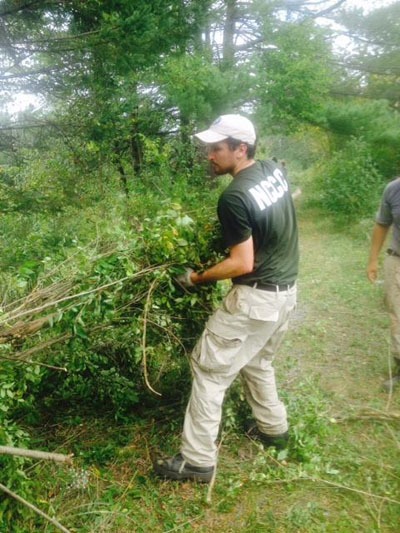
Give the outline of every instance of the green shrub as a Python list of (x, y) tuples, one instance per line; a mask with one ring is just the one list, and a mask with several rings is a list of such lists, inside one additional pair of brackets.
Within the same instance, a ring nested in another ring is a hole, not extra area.
[(366, 142), (370, 147), (370, 152), (375, 165), (379, 172), (389, 179), (393, 178), (399, 171), (400, 161), (400, 139), (399, 114), (392, 109), (388, 101), (382, 99), (368, 101), (362, 100), (340, 101), (331, 101), (326, 104), (324, 115), (324, 119), (328, 128), (336, 137), (339, 144), (343, 138), (349, 139), (353, 136)]
[(384, 183), (384, 179), (375, 166), (368, 145), (362, 140), (352, 137), (341, 150), (336, 151), (326, 165), (322, 169), (318, 180), (319, 202), (323, 209), (344, 220), (355, 220), (372, 215), (377, 208)]
[[(220, 286), (212, 284), (185, 291), (174, 279), (186, 266), (203, 269), (219, 260), (219, 244), (214, 205), (217, 193), (191, 184), (180, 174), (172, 183), (157, 147), (153, 147), (154, 163), (161, 174), (148, 175), (146, 183), (137, 183), (129, 199), (119, 192), (105, 189), (101, 200), (81, 207), (65, 204), (61, 212), (15, 211), (6, 213), (0, 221), (0, 246), (5, 252), (0, 261), (0, 337), (17, 322), (8, 314), (13, 310), (22, 311), (57, 300), (59, 287), (67, 295), (87, 292), (84, 296), (53, 305), (34, 315), (34, 319), (52, 315), (49, 323), (35, 334), (13, 338), (0, 345), (0, 356), (11, 357), (33, 348), (35, 361), (61, 368), (57, 369), (6, 360), (0, 361), (0, 443), (40, 449), (40, 442), (31, 442), (37, 426), (42, 426), (45, 420), (65, 420), (66, 412), (72, 417), (89, 409), (123, 419), (160, 400), (146, 385), (145, 372), (152, 388), (163, 395), (161, 400), (182, 395), (190, 375), (187, 358), (222, 290)], [(2, 482), (28, 498), (33, 485), (25, 476), (25, 465), (30, 465), (32, 460), (1, 457)], [(16, 512), (26, 512), (8, 497), (0, 501), (0, 530), (7, 530)], [(113, 285), (97, 292), (89, 291), (109, 284)], [(143, 359), (144, 343), (147, 361), (145, 366)], [(22, 322), (29, 321), (29, 316), (22, 316)], [(60, 337), (67, 340), (51, 344)]]
[[(52, 405), (96, 407), (102, 406), (122, 417), (150, 394), (146, 387), (143, 373), (144, 309), (148, 304), (145, 341), (149, 382), (169, 396), (171, 382), (188, 378), (187, 356), (201, 331), (208, 314), (219, 297), (221, 289), (215, 285), (203, 286), (187, 292), (175, 283), (175, 277), (187, 266), (203, 269), (219, 260), (218, 232), (213, 212), (203, 209), (205, 194), (189, 188), (182, 182), (171, 188), (171, 197), (160, 201), (159, 195), (152, 192), (136, 194), (128, 201), (123, 197), (105, 200), (107, 211), (100, 205), (71, 218), (74, 208), (68, 208), (64, 219), (69, 240), (59, 244), (48, 240), (56, 226), (47, 218), (38, 228), (36, 242), (39, 246), (32, 261), (33, 251), (19, 256), (20, 266), (9, 268), (7, 302), (35, 290), (46, 290), (66, 281), (72, 285), (69, 294), (81, 293), (124, 279), (105, 290), (84, 295), (75, 301), (62, 302), (42, 313), (57, 312), (49, 327), (42, 329), (39, 336), (28, 337), (10, 347), (10, 354), (32, 348), (38, 344), (68, 335), (68, 342), (57, 343), (41, 352), (39, 359), (54, 366), (67, 368), (67, 373), (42, 369), (43, 378), (32, 385), (27, 393), (48, 410)], [(137, 274), (148, 268), (155, 269), (137, 278)], [(88, 243), (89, 236), (97, 231), (96, 240)], [(36, 418), (24, 408), (25, 413), (33, 423)], [(185, 199), (185, 208), (176, 199)], [(70, 229), (74, 231), (72, 241)]]

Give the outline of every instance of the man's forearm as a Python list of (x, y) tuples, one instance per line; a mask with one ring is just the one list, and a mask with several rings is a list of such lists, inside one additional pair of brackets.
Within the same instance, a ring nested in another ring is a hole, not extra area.
[(375, 224), (372, 236), (369, 263), (377, 261), (378, 257), (383, 245), (390, 227), (381, 225), (375, 222)]
[(383, 226), (377, 223), (376, 222), (373, 232), (371, 243), (371, 247), (369, 260), (367, 268), (367, 277), (371, 283), (375, 283), (377, 279), (378, 275), (378, 257), (386, 237), (389, 230), (389, 226)]
[(202, 273), (192, 272), (191, 279), (194, 284), (206, 283), (208, 282), (221, 280), (233, 278), (247, 273), (252, 270), (244, 267), (242, 263), (237, 261), (230, 257), (229, 257)]

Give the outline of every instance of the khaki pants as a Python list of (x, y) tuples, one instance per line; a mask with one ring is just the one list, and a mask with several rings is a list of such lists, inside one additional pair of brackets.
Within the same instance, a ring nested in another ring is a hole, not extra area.
[(191, 396), (187, 407), (182, 438), (181, 454), (186, 461), (196, 466), (210, 466), (216, 463), (217, 448), (216, 443), (221, 417), (223, 400), (226, 391), (239, 373), (243, 377), (247, 400), (251, 407), (258, 426), (261, 431), (270, 435), (278, 435), (285, 432), (288, 427), (285, 407), (279, 400), (276, 388), (274, 371), (272, 363), (276, 351), (288, 327), (289, 317), (296, 304), (296, 287), (280, 292), (268, 292), (241, 285), (235, 285), (223, 302), (222, 306), (208, 320), (204, 331), (192, 353), (193, 371), (194, 375)]
[(384, 267), (385, 275), (385, 300), (391, 320), (391, 350), (394, 358), (397, 360), (400, 367), (400, 257), (392, 256), (388, 255), (385, 259)]

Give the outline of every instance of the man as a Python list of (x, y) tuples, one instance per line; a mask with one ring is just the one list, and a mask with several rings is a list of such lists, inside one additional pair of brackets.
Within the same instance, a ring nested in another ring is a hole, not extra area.
[(390, 228), (393, 224), (393, 230), (391, 246), (387, 251), (388, 254), (385, 260), (384, 268), (385, 274), (385, 298), (391, 320), (391, 349), (394, 359), (394, 364), (392, 370), (391, 376), (383, 385), (384, 389), (389, 392), (399, 385), (400, 381), (400, 177), (386, 185), (379, 210), (376, 216), (376, 221), (373, 232), (371, 246), (369, 261), (367, 269), (367, 277), (371, 283), (375, 283), (378, 273), (378, 257)]
[(182, 480), (189, 479), (206, 482), (211, 481), (217, 460), (216, 442), (225, 392), (239, 373), (243, 377), (247, 398), (257, 423), (255, 432), (266, 445), (285, 446), (288, 428), (285, 406), (278, 399), (272, 362), (275, 352), (287, 329), (289, 317), (296, 304), (296, 279), (298, 271), (298, 238), (295, 211), (287, 182), (281, 170), (272, 161), (255, 161), (256, 134), (252, 123), (245, 117), (238, 115), (225, 115), (218, 118), (209, 129), (196, 135), (208, 148), (208, 157), (217, 175), (231, 174), (234, 178), (218, 200), (218, 215), (229, 257), (202, 273), (187, 270), (181, 280), (186, 286), (232, 278), (233, 287), (220, 308), (209, 319), (202, 335), (192, 353), (193, 373), (192, 393), (187, 407), (182, 438), (181, 453), (166, 460), (157, 460), (154, 466), (156, 473), (166, 478)]

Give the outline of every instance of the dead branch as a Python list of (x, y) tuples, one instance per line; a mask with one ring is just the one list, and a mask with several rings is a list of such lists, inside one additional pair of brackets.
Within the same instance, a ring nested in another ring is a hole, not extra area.
[[(10, 312), (8, 310), (10, 307), (14, 313), (24, 308), (26, 308), (28, 304), (32, 304), (37, 301), (44, 300), (49, 296), (47, 295), (54, 296), (55, 293), (63, 297), (63, 293), (67, 292), (73, 286), (72, 282), (68, 281), (63, 281), (59, 282), (56, 282), (43, 288), (39, 288), (37, 284), (34, 289), (27, 295), (11, 302), (3, 306), (3, 308), (6, 312)], [(17, 308), (17, 304), (20, 304)]]
[(147, 387), (154, 393), (160, 396), (162, 395), (153, 389), (149, 382), (148, 377), (147, 367), (146, 346), (147, 317), (149, 305), (150, 305), (151, 297), (153, 291), (158, 280), (155, 278), (152, 282), (149, 289), (146, 300), (143, 317), (143, 326), (142, 349), (142, 360), (144, 375), (145, 382)]
[(169, 265), (165, 264), (166, 265), (148, 267), (134, 274), (92, 289), (75, 294), (67, 296), (51, 302), (49, 302), (43, 305), (20, 313), (16, 315), (12, 315), (12, 312), (0, 320), (0, 324), (5, 323), (9, 321), (18, 319), (22, 317), (40, 313), (46, 309), (53, 307), (61, 303), (84, 296), (105, 290), (106, 289), (119, 283), (122, 283), (128, 280), (132, 280), (143, 276), (148, 273), (164, 268)]
[(51, 517), (29, 502), (9, 489), (7, 487), (0, 483), (0, 489), (7, 494), (35, 512), (47, 520), (60, 530), (66, 533), (71, 533), (71, 531), (67, 529), (55, 519)]
[(300, 477), (287, 479), (275, 480), (268, 481), (265, 483), (272, 484), (281, 484), (297, 482), (304, 481), (317, 483), (317, 482), (326, 484), (334, 488), (345, 490), (384, 501), (400, 505), (400, 501), (384, 496), (382, 496), (372, 493), (339, 484), (320, 478), (309, 477), (305, 476), (306, 477)]
[(51, 323), (52, 319), (57, 316), (56, 312), (46, 316), (29, 322), (24, 322), (20, 321), (9, 329), (4, 329), (0, 330), (0, 344), (8, 341), (13, 338), (17, 339), (23, 337), (34, 334), (38, 331), (43, 327)]
[(32, 361), (33, 360), (20, 359), (13, 357), (9, 357), (1, 355), (0, 354), (0, 359), (5, 360), (18, 362), (24, 364), (29, 364), (36, 365), (51, 369), (60, 371), (67, 372), (67, 368), (50, 365), (45, 363)]
[(391, 345), (389, 341), (387, 344), (388, 347), (387, 352), (388, 361), (389, 377), (390, 388), (389, 386), (389, 389), (388, 398), (386, 406), (386, 412), (389, 410), (392, 399), (393, 389), (392, 365), (391, 358), (392, 360), (391, 353)]
[(217, 466), (218, 458), (223, 441), (225, 438), (227, 434), (223, 434), (221, 437), (217, 450), (216, 459), (216, 463), (215, 463), (213, 472), (212, 477), (209, 484), (207, 493), (206, 498), (206, 503), (211, 505), (212, 501), (212, 494), (216, 479), (217, 471)]
[(357, 414), (341, 417), (334, 418), (339, 422), (351, 420), (358, 420), (362, 419), (366, 420), (371, 419), (387, 421), (394, 420), (400, 420), (400, 413), (393, 411), (380, 411), (378, 410), (365, 408), (360, 410)]
[(72, 460), (73, 454), (67, 455), (57, 453), (45, 452), (40, 451), (21, 448), (5, 446), (0, 446), (0, 454), (18, 456), (27, 457), (42, 460), (49, 460), (58, 462), (62, 462), (67, 464), (72, 465)]
[(68, 333), (58, 337), (50, 339), (42, 343), (24, 351), (15, 353), (13, 356), (16, 360), (25, 360), (29, 356), (35, 353), (51, 346), (54, 344), (66, 341), (72, 337), (72, 334)]

